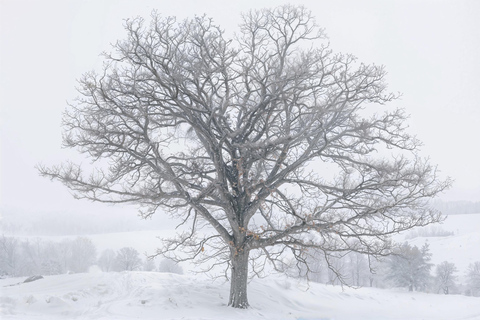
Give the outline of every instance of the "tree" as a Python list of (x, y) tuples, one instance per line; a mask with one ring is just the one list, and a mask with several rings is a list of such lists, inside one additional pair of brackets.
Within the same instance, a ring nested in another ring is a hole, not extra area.
[(156, 267), (155, 264), (154, 259), (150, 258), (147, 257), (143, 264), (142, 269), (144, 271), (154, 271)]
[(34, 275), (42, 273), (42, 266), (44, 249), (44, 242), (39, 238), (35, 238), (33, 239), (28, 239), (21, 242), (21, 253), (23, 261), (21, 275)]
[[(67, 108), (63, 119), (65, 147), (75, 148), (93, 159), (91, 174), (83, 174), (84, 167), (70, 162), (53, 167), (39, 166), (41, 175), (63, 182), (79, 198), (108, 203), (137, 203), (144, 218), (151, 216), (160, 208), (180, 219), (190, 230), (173, 239), (167, 239), (158, 253), (182, 260), (187, 256), (199, 262), (216, 257), (216, 264), (225, 263), (230, 272), (231, 287), (229, 305), (238, 308), (248, 308), (247, 281), (249, 270), (260, 274), (266, 260), (281, 270), (285, 260), (294, 257), (304, 262), (305, 248), (317, 248), (325, 252), (350, 251), (383, 256), (390, 252), (389, 234), (440, 221), (440, 213), (426, 206), (426, 200), (448, 187), (450, 180), (439, 181), (436, 167), (417, 155), (419, 142), (405, 131), (407, 114), (400, 109), (377, 112), (373, 105), (382, 106), (398, 97), (387, 92), (384, 67), (358, 63), (352, 55), (335, 54), (322, 41), (325, 35), (306, 8), (287, 5), (278, 8), (255, 11), (245, 14), (238, 35), (231, 39), (207, 17), (197, 17), (179, 22), (173, 17), (162, 17), (154, 12), (149, 26), (142, 17), (126, 21), (127, 38), (113, 46), (113, 53), (104, 55), (106, 62), (103, 71), (86, 73), (79, 81), (80, 97)], [(200, 235), (196, 231), (206, 225), (210, 227)], [(175, 250), (182, 250), (182, 256), (175, 256)]]
[(138, 251), (133, 248), (129, 247), (124, 247), (118, 251), (115, 259), (117, 270), (122, 271), (132, 271), (138, 269), (142, 266), (142, 260), (140, 259)]
[(42, 241), (41, 260), (40, 267), (41, 265), (41, 275), (51, 275), (60, 274), (66, 271), (63, 267), (62, 260), (63, 254), (62, 256), (61, 244), (53, 242)]
[(368, 275), (368, 281), (370, 287), (385, 288), (388, 286), (384, 279), (388, 277), (387, 275), (389, 271), (387, 263), (389, 257), (383, 257), (379, 259), (369, 259), (369, 263), (370, 271)]
[(102, 271), (104, 272), (108, 272), (112, 271), (115, 265), (115, 260), (116, 256), (114, 251), (111, 249), (105, 249), (101, 254), (98, 260), (98, 264)]
[(15, 276), (19, 275), (20, 252), (19, 251), (20, 248), (19, 241), (13, 237), (5, 237), (3, 234), (0, 238), (0, 277), (4, 275)]
[(350, 280), (351, 284), (357, 287), (364, 286), (368, 284), (371, 277), (371, 273), (368, 257), (363, 254), (353, 252), (348, 255), (349, 260)]
[(467, 281), (467, 287), (473, 296), (477, 296), (480, 295), (480, 261), (476, 261), (468, 266), (466, 277)]
[(456, 277), (454, 274), (458, 271), (454, 263), (449, 263), (447, 260), (436, 266), (436, 274), (435, 279), (438, 290), (437, 292), (443, 291), (446, 295), (450, 293), (452, 287), (455, 287), (455, 283)]
[(76, 273), (87, 272), (90, 266), (96, 263), (97, 259), (97, 253), (96, 248), (92, 241), (87, 238), (79, 237), (71, 242), (71, 259), (69, 263), (69, 267), (72, 272)]
[(409, 291), (418, 290), (424, 290), (427, 288), (430, 278), (430, 271), (432, 264), (430, 263), (431, 255), (429, 252), (429, 246), (427, 243), (420, 249), (416, 246), (411, 246), (406, 242), (396, 249), (394, 254), (390, 256), (388, 262), (389, 270), (387, 275), (387, 279), (392, 280), (397, 285), (403, 287), (408, 287)]
[(328, 270), (325, 264), (324, 253), (320, 250), (314, 249), (316, 250), (309, 250), (308, 255), (304, 257), (305, 261), (304, 263), (299, 263), (297, 259), (293, 259), (286, 267), (284, 273), (290, 276), (296, 276), (306, 278), (310, 281), (321, 283), (325, 281), (326, 276), (325, 274)]
[(66, 239), (61, 242), (57, 244), (58, 255), (61, 266), (62, 273), (67, 273), (71, 264), (72, 256), (72, 240)]

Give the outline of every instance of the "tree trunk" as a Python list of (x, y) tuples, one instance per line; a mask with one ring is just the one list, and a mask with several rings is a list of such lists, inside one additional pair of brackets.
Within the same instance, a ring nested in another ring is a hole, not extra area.
[(231, 253), (231, 261), (232, 265), (231, 278), (231, 284), (230, 291), (229, 306), (236, 308), (241, 308), (243, 309), (248, 308), (247, 288), (248, 272), (248, 261), (249, 251), (242, 251), (240, 252)]

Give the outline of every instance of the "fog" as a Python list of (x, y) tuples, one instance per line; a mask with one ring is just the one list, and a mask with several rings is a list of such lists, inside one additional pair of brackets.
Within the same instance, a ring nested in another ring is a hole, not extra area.
[[(88, 163), (73, 150), (61, 149), (61, 116), (68, 102), (76, 97), (76, 81), (83, 73), (101, 66), (100, 52), (109, 50), (110, 44), (124, 37), (123, 19), (140, 15), (147, 18), (153, 8), (165, 15), (175, 15), (181, 18), (205, 13), (233, 35), (241, 13), (249, 9), (276, 6), (282, 1), (201, 2), (187, 1), (162, 2), (154, 1), (12, 1), (1, 1), (0, 38), (0, 84), (1, 165), (0, 178), (0, 208), (3, 220), (2, 227), (17, 232), (40, 232), (56, 234), (72, 232), (76, 234), (120, 230), (146, 229), (174, 225), (172, 221), (160, 214), (151, 221), (140, 220), (135, 206), (111, 206), (74, 199), (65, 187), (40, 177), (34, 166), (40, 163), (50, 165), (60, 163), (68, 159)], [(480, 171), (478, 167), (480, 128), (480, 90), (480, 66), (477, 61), (480, 54), (480, 4), (476, 1), (361, 1), (302, 1), (304, 5), (313, 11), (319, 25), (325, 27), (332, 50), (356, 55), (360, 61), (384, 65), (389, 73), (387, 80), (391, 92), (401, 92), (403, 97), (390, 107), (403, 106), (411, 116), (409, 123), (410, 131), (417, 134), (424, 143), (422, 154), (438, 165), (443, 177), (449, 176), (455, 180), (453, 187), (439, 198), (445, 201), (480, 201)]]
[[(247, 230), (252, 224), (238, 228), (247, 235), (238, 246), (229, 230), (221, 242), (212, 227), (198, 224), (198, 233), (188, 233), (163, 247), (185, 245), (174, 263), (175, 254), (156, 256), (162, 239), (168, 239), (188, 228), (159, 208), (152, 217), (142, 219), (138, 205), (109, 204), (77, 199), (64, 185), (39, 176), (38, 166), (54, 166), (70, 160), (88, 168), (100, 165), (72, 150), (62, 148), (62, 114), (77, 95), (77, 80), (86, 72), (102, 69), (102, 52), (109, 52), (112, 44), (126, 36), (123, 26), (125, 19), (141, 16), (148, 20), (152, 10), (181, 19), (206, 14), (234, 38), (243, 11), (283, 5), (281, 0), (208, 1), (176, 0), (85, 1), (81, 0), (1, 0), (0, 9), (0, 317), (30, 319), (97, 318), (112, 319), (141, 317), (147, 319), (197, 319), (199, 315), (213, 319), (459, 319), (476, 319), (480, 313), (480, 232), (480, 167), (480, 109), (480, 2), (476, 0), (445, 1), (441, 0), (304, 0), (294, 2), (309, 8), (329, 37), (325, 41), (334, 52), (354, 54), (360, 62), (385, 66), (389, 91), (401, 94), (388, 108), (403, 108), (410, 117), (406, 125), (423, 143), (419, 154), (438, 166), (440, 180), (451, 178), (454, 182), (451, 188), (429, 203), (446, 215), (443, 222), (394, 234), (391, 239), (402, 246), (387, 248), (403, 256), (375, 257), (352, 242), (345, 249), (304, 243), (301, 251), (296, 245), (313, 234), (310, 227), (323, 237), (367, 244), (371, 228), (354, 238), (343, 237), (343, 231), (330, 222), (320, 227), (310, 213), (303, 218), (302, 227), (289, 234), (282, 251), (270, 253), (263, 246), (251, 249), (250, 244), (274, 230), (285, 234), (284, 228), (272, 226), (268, 232)], [(237, 256), (245, 256), (242, 272), (246, 284), (248, 272), (268, 278), (248, 280), (250, 308), (245, 310), (230, 309), (228, 281), (217, 279), (229, 274)], [(385, 218), (394, 225), (405, 223), (401, 215)], [(313, 273), (307, 278), (306, 269), (297, 268), (303, 258)], [(318, 176), (328, 179), (336, 173), (325, 168)], [(187, 254), (196, 255), (196, 262), (184, 260)], [(281, 260), (280, 268), (265, 262)], [(448, 282), (440, 276), (449, 267)], [(373, 221), (381, 209), (375, 209)], [(366, 225), (373, 225), (362, 215)], [(348, 220), (343, 215), (337, 222)], [(306, 237), (297, 235), (300, 229)]]

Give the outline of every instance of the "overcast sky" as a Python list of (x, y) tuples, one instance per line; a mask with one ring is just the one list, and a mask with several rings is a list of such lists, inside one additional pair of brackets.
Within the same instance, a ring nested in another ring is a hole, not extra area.
[[(65, 187), (40, 177), (34, 167), (38, 162), (51, 165), (76, 156), (74, 151), (61, 149), (61, 115), (68, 101), (76, 97), (75, 84), (81, 74), (101, 65), (100, 52), (109, 51), (110, 43), (124, 37), (123, 19), (138, 16), (148, 17), (154, 8), (164, 15), (174, 15), (180, 18), (206, 13), (229, 32), (234, 32), (240, 20), (240, 13), (250, 9), (282, 5), (285, 1), (251, 0), (234, 1), (138, 0), (94, 1), (44, 0), (40, 1), (0, 0), (0, 158), (0, 210), (30, 213), (56, 211), (84, 211), (107, 210), (100, 204), (93, 205), (74, 200)], [(304, 5), (313, 11), (319, 25), (325, 28), (332, 48), (336, 51), (355, 54), (362, 62), (386, 65), (390, 91), (403, 93), (403, 97), (394, 105), (404, 107), (411, 116), (409, 122), (410, 128), (424, 143), (422, 154), (438, 165), (443, 175), (452, 177), (455, 181), (453, 188), (440, 197), (445, 200), (480, 200), (480, 1), (473, 0), (429, 1), (413, 0), (331, 1), (290, 1)]]

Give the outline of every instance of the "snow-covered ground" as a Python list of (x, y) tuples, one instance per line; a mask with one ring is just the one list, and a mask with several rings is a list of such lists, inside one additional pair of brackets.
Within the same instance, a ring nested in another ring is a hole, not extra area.
[(408, 240), (410, 244), (420, 247), (427, 241), (428, 241), (432, 255), (432, 263), (436, 265), (444, 261), (456, 264), (458, 271), (457, 277), (462, 281), (469, 264), (480, 260), (480, 213), (478, 214), (471, 214), (451, 215), (439, 226), (446, 231), (455, 233), (453, 235), (444, 237), (420, 237)]
[[(30, 283), (23, 283), (24, 278), (0, 279), (0, 319), (7, 319), (209, 319), (271, 319), (324, 320), (383, 319), (480, 320), (480, 298), (457, 295), (444, 295), (369, 288), (356, 289), (311, 283), (275, 275), (262, 279), (255, 279), (250, 283), (248, 291), (251, 308), (247, 310), (238, 310), (227, 307), (229, 284), (219, 280), (213, 281), (204, 276), (182, 275), (148, 272), (103, 273), (94, 270), (90, 273), (52, 276)], [(480, 214), (451, 216), (441, 225), (444, 230), (454, 232), (452, 236), (409, 239), (410, 243), (420, 246), (428, 239), (433, 256), (431, 261), (436, 264), (446, 260), (455, 263), (461, 276), (469, 264), (480, 259)], [(157, 236), (171, 236), (174, 232), (170, 230), (101, 234), (88, 236), (95, 244), (99, 252), (108, 248), (116, 250), (122, 247), (133, 247), (140, 252), (153, 253), (158, 244)], [(42, 237), (60, 241), (65, 237)], [(401, 234), (397, 240), (402, 241)]]
[(360, 289), (342, 288), (277, 277), (251, 281), (249, 289), (249, 299), (252, 307), (247, 310), (239, 310), (227, 307), (229, 287), (228, 283), (199, 280), (191, 276), (149, 272), (100, 273), (94, 273), (48, 276), (34, 282), (9, 285), (20, 282), (24, 278), (6, 279), (0, 280), (1, 289), (0, 302), (2, 319), (147, 319), (296, 319), (300, 320), (327, 319), (345, 320), (366, 319), (441, 320), (480, 319), (480, 298), (394, 291), (366, 288)]

